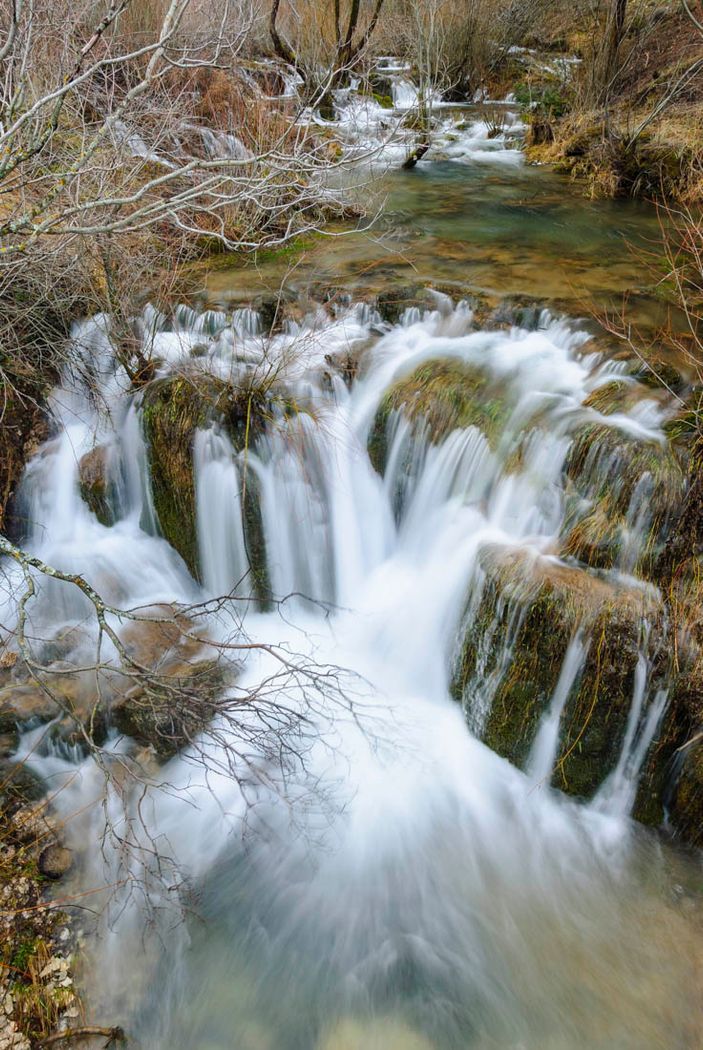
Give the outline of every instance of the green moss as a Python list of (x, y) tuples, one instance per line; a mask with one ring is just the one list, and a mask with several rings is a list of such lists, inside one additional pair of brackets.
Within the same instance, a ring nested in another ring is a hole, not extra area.
[[(210, 376), (194, 375), (178, 375), (154, 381), (145, 391), (142, 402), (144, 431), (148, 447), (154, 506), (163, 535), (183, 558), (194, 577), (199, 578), (195, 493), (192, 452), (195, 431), (216, 421), (227, 430), (235, 449), (241, 451), (259, 435), (270, 412), (270, 400), (265, 391), (247, 391)], [(249, 472), (245, 497), (245, 518), (250, 557), (259, 596), (267, 592), (263, 533), (251, 474)]]
[[(685, 480), (678, 457), (670, 443), (637, 439), (622, 431), (606, 424), (595, 423), (584, 426), (574, 440), (567, 458), (566, 471), (569, 484), (569, 498), (563, 534), (563, 552), (576, 557), (594, 567), (608, 567), (616, 564), (627, 525), (627, 516), (636, 487), (644, 479), (648, 486), (646, 509), (649, 516), (648, 535), (638, 568), (641, 572), (651, 572), (664, 545), (669, 521), (684, 492)], [(629, 395), (610, 384), (591, 395), (591, 405), (601, 411), (611, 407), (614, 412)]]
[(313, 248), (317, 239), (311, 234), (300, 234), (280, 246), (273, 248), (261, 249), (256, 252), (255, 259), (257, 265), (264, 265), (272, 262), (294, 260)]
[(394, 108), (394, 104), (392, 96), (388, 94), (380, 94), (376, 92), (372, 92), (372, 97), (382, 108), (391, 110)]
[[(479, 652), (483, 661), (483, 677), (493, 677), (497, 685), (484, 730), (485, 743), (518, 766), (524, 766), (545, 711), (556, 688), (569, 642), (579, 626), (591, 640), (584, 666), (566, 704), (562, 718), (559, 754), (553, 781), (555, 786), (570, 794), (589, 798), (613, 769), (619, 756), (631, 703), (640, 644), (641, 618), (645, 611), (639, 592), (620, 591), (585, 571), (556, 565), (544, 559), (529, 563), (520, 553), (484, 561), (489, 577), (480, 608), (468, 632), (455, 675), (454, 696), (464, 696), (474, 676)], [(514, 630), (510, 661), (502, 674), (496, 674), (510, 631)], [(656, 608), (646, 609), (653, 621), (657, 620)]]
[(423, 420), (428, 428), (430, 440), (438, 444), (453, 430), (475, 426), (482, 430), (489, 442), (495, 445), (506, 418), (505, 404), (486, 374), (461, 362), (452, 360), (439, 360), (423, 364), (410, 375), (398, 381), (385, 395), (379, 407), (369, 438), (369, 454), (374, 467), (381, 473), (385, 464), (387, 426), (392, 413), (400, 410), (413, 424)]

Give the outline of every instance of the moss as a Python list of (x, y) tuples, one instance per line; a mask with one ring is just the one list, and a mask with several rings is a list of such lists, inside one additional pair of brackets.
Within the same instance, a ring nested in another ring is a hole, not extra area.
[[(617, 563), (627, 526), (627, 516), (636, 487), (641, 483), (647, 485), (646, 510), (649, 517), (647, 537), (638, 567), (642, 571), (651, 572), (662, 550), (672, 512), (682, 498), (685, 485), (683, 471), (671, 443), (638, 439), (608, 424), (586, 424), (576, 436), (567, 458), (566, 471), (570, 486), (570, 502), (565, 519), (562, 551), (596, 567), (608, 567)], [(591, 395), (591, 400), (610, 401), (610, 406), (592, 405), (602, 411), (606, 406), (615, 410), (628, 394), (609, 385)]]
[(387, 426), (392, 413), (400, 410), (413, 424), (423, 420), (427, 426), (430, 440), (438, 444), (453, 430), (475, 426), (480, 428), (491, 443), (495, 444), (505, 420), (505, 405), (486, 374), (461, 362), (452, 360), (439, 360), (423, 364), (408, 376), (398, 381), (385, 395), (379, 407), (369, 439), (369, 454), (374, 467), (381, 473), (385, 464)]
[[(518, 605), (523, 609), (512, 645), (511, 661), (498, 683), (484, 731), (484, 740), (491, 748), (519, 766), (524, 766), (542, 717), (555, 690), (570, 639), (579, 625), (591, 640), (585, 663), (564, 709), (558, 759), (553, 783), (564, 792), (590, 798), (617, 762), (631, 704), (644, 612), (657, 622), (658, 611), (641, 592), (619, 589), (587, 572), (542, 559), (530, 559), (522, 552), (502, 552), (483, 557), (488, 580), (479, 611), (468, 633), (454, 683), (454, 695), (461, 695), (472, 677), (479, 651), (483, 648), (487, 672), (495, 671)], [(483, 644), (490, 631), (489, 645)]]
[(148, 447), (154, 504), (163, 535), (181, 555), (195, 578), (199, 578), (195, 493), (192, 452), (195, 431), (217, 420), (226, 427), (236, 449), (241, 449), (261, 431), (264, 396), (248, 393), (212, 376), (178, 375), (154, 381), (145, 391), (142, 403), (144, 432)]
[(392, 96), (389, 94), (381, 94), (373, 91), (372, 97), (382, 108), (390, 110), (394, 109), (394, 104)]

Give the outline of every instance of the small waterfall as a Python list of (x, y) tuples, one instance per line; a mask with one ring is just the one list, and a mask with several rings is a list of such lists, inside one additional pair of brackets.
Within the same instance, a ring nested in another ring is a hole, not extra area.
[(549, 785), (558, 753), (561, 717), (565, 706), (582, 667), (588, 651), (589, 642), (579, 629), (572, 638), (566, 652), (556, 687), (548, 708), (544, 714), (529, 756), (526, 769), (528, 777), (538, 786)]
[(213, 596), (233, 595), (247, 589), (247, 577), (250, 571), (245, 542), (241, 498), (241, 478), (236, 464), (234, 450), (228, 437), (214, 428), (196, 431), (193, 454), (196, 495), (197, 529), (203, 587)]
[(668, 689), (658, 688), (649, 704), (645, 706), (646, 695), (649, 684), (649, 664), (644, 652), (639, 652), (633, 690), (633, 696), (621, 749), (616, 767), (604, 782), (595, 799), (595, 806), (599, 811), (620, 816), (629, 814), (635, 799), (639, 775), (664, 713), (668, 697)]
[(143, 530), (151, 535), (159, 535), (159, 527), (153, 502), (147, 450), (145, 444), (140, 410), (134, 399), (129, 406), (120, 436), (120, 445), (122, 452), (119, 462), (120, 467), (117, 484), (121, 514), (132, 516)]

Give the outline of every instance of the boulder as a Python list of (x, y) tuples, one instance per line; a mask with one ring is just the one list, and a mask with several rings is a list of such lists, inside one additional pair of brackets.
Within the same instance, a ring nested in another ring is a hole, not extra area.
[(533, 744), (542, 717), (555, 690), (569, 642), (579, 627), (592, 639), (585, 662), (562, 714), (560, 744), (553, 785), (570, 794), (590, 798), (617, 764), (629, 714), (645, 616), (651, 624), (651, 657), (657, 674), (658, 662), (667, 663), (657, 648), (661, 610), (656, 596), (640, 589), (624, 587), (580, 569), (516, 548), (491, 548), (484, 553), (481, 563), (487, 578), (482, 600), (467, 632), (456, 666), (453, 685), (454, 695), (470, 706), (480, 681), (497, 683), (482, 730), (483, 739), (494, 750), (522, 768)]
[(121, 696), (112, 704), (111, 715), (113, 723), (119, 731), (152, 749), (159, 759), (167, 760), (189, 745), (197, 735), (205, 730), (215, 716), (224, 681), (222, 669), (215, 660), (203, 660), (195, 663), (187, 662), (175, 663), (160, 670), (158, 676), (150, 677)]

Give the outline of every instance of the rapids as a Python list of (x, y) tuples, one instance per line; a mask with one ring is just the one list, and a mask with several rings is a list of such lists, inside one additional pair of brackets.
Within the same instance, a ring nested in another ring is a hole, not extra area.
[[(563, 470), (573, 433), (586, 420), (659, 442), (668, 408), (657, 398), (642, 397), (628, 411), (605, 417), (583, 403), (593, 391), (626, 372), (595, 349), (584, 324), (544, 312), (532, 328), (481, 328), (468, 305), (436, 294), (436, 309), (410, 310), (393, 326), (363, 304), (311, 310), (277, 335), (262, 336), (254, 313), (176, 310), (171, 318), (147, 310), (142, 326), (164, 373), (195, 369), (236, 381), (274, 369), (296, 412), (273, 414), (263, 435), (243, 454), (216, 423), (196, 432), (193, 454), (201, 583), (159, 533), (141, 424), (141, 408), (111, 350), (109, 318), (97, 317), (77, 325), (72, 342), (85, 367), (67, 372), (51, 399), (56, 434), (29, 463), (23, 488), (30, 552), (61, 569), (80, 573), (122, 609), (229, 596), (211, 617), (210, 631), (226, 640), (237, 630), (266, 647), (247, 655), (236, 686), (242, 690), (276, 679), (279, 651), (325, 674), (286, 682), (283, 699), (308, 720), (281, 769), (272, 746), (246, 752), (247, 776), (229, 777), (226, 724), (159, 768), (143, 798), (111, 792), (101, 807), (102, 774), (93, 760), (25, 733), (20, 751), (50, 785), (72, 842), (85, 850), (76, 890), (107, 885), (94, 924), (86, 918), (88, 965), (83, 977), (91, 1013), (102, 1023), (115, 1021), (149, 1050), (650, 1050), (693, 1047), (701, 1033), (696, 994), (702, 956), (694, 892), (698, 870), (629, 819), (638, 776), (667, 701), (642, 654), (620, 760), (590, 804), (570, 800), (548, 786), (558, 752), (560, 715), (591, 641), (576, 633), (525, 769), (516, 768), (481, 742), (493, 685), (479, 675), (463, 707), (449, 696), (455, 649), (483, 594), (485, 552), (506, 551), (552, 561), (565, 510)], [(439, 443), (396, 411), (387, 422), (384, 476), (373, 467), (367, 446), (385, 393), (420, 365), (440, 359), (460, 362), (491, 376), (506, 406), (496, 441), (475, 426), (451, 432)], [(38, 637), (89, 620), (85, 599), (66, 583), (43, 579), (30, 617)], [(241, 500), (244, 477), (256, 480), (273, 606), (262, 607), (253, 596)], [(100, 524), (80, 497), (77, 461), (97, 444), (107, 445), (116, 521)], [(141, 850), (125, 858), (110, 839), (97, 846), (106, 817), (125, 829), (139, 804)], [(639, 505), (633, 508), (627, 562), (613, 570), (629, 587), (639, 539)], [(116, 887), (126, 865), (151, 888), (151, 911), (133, 886)], [(359, 357), (359, 374), (348, 384), (334, 362), (351, 354)], [(118, 755), (131, 745), (113, 736), (106, 746)], [(1, 621), (14, 615), (10, 594)]]

